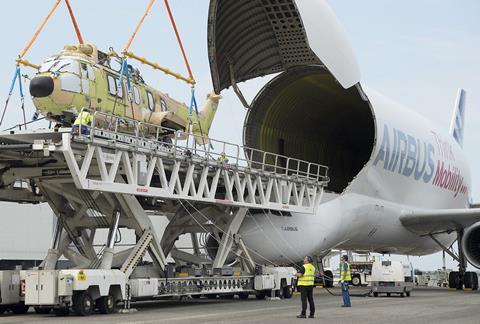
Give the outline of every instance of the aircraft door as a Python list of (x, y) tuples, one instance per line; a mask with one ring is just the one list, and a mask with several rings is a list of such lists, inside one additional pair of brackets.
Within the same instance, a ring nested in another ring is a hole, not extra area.
[[(108, 108), (104, 111), (116, 114), (122, 114), (124, 111), (126, 114), (126, 106), (124, 100), (124, 83), (119, 87), (119, 81), (117, 76), (109, 73), (106, 74), (107, 86), (107, 90), (108, 94), (107, 94)], [(100, 86), (99, 84), (99, 89), (103, 89)], [(115, 109), (115, 111), (112, 110)]]
[(81, 76), (81, 83), (82, 93), (90, 103), (90, 105), (92, 105), (92, 101), (96, 96), (95, 78), (94, 71), (93, 67), (89, 64), (82, 61), (80, 70)]

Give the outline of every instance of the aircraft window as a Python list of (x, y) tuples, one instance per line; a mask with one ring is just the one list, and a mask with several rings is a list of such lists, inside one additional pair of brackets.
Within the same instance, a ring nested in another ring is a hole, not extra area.
[(154, 98), (151, 92), (147, 91), (148, 107), (148, 108), (150, 111), (154, 111), (155, 101), (154, 103)]
[(94, 71), (92, 66), (88, 64), (87, 66), (88, 76), (89, 80), (94, 80), (95, 78), (95, 76)]
[(117, 79), (111, 75), (107, 75), (108, 89), (110, 95), (115, 96), (118, 89), (118, 94), (116, 95), (120, 98), (124, 97), (123, 96), (123, 87), (118, 87), (118, 79)]
[(160, 99), (161, 111), (164, 112), (168, 111), (168, 108), (166, 103), (163, 98)]
[[(108, 63), (110, 57), (105, 53), (99, 50), (97, 51), (98, 55), (98, 60), (99, 64), (104, 65), (108, 65)], [(106, 63), (107, 61), (107, 64), (104, 63)]]
[(113, 76), (109, 75), (107, 75), (108, 85), (109, 93), (114, 96), (116, 93), (116, 89), (117, 85), (116, 80)]
[(118, 58), (114, 58), (110, 60), (110, 68), (115, 71), (120, 71), (122, 64)]
[(140, 103), (140, 94), (138, 89), (137, 86), (133, 86), (133, 93), (134, 101), (138, 106)]
[(79, 63), (78, 61), (70, 60), (60, 60), (59, 59), (58, 64), (51, 66), (53, 67), (49, 70), (55, 72), (60, 72), (64, 73), (67, 72), (77, 74), (79, 74)]
[(49, 71), (49, 70), (52, 66), (54, 64), (59, 61), (54, 60), (49, 60), (43, 63), (40, 67), (39, 72), (41, 73)]

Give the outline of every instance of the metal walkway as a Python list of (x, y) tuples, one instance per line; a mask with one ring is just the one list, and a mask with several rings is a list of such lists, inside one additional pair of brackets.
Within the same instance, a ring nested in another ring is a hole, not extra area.
[[(94, 118), (93, 127), (89, 129), (89, 134), (73, 136), (69, 133), (63, 133), (60, 144), (55, 146), (55, 150), (62, 152), (69, 170), (78, 189), (153, 197), (158, 199), (173, 200), (182, 199), (191, 201), (240, 207), (280, 210), (287, 210), (293, 212), (314, 213), (320, 201), (324, 186), (328, 184), (327, 167), (317, 164), (207, 138), (199, 139), (210, 144), (200, 146), (194, 142), (200, 140), (189, 134), (171, 131), (170, 138), (164, 135), (169, 129), (96, 112)], [(50, 150), (51, 144), (37, 140), (38, 150)]]

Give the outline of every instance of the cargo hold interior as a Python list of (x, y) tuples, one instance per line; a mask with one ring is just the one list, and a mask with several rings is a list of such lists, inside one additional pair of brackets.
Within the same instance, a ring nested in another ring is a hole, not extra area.
[(370, 157), (374, 146), (375, 130), (374, 118), (368, 102), (363, 99), (356, 87), (345, 89), (341, 87), (327, 70), (322, 67), (307, 66), (282, 73), (266, 85), (253, 101), (244, 125), (244, 142), (247, 146), (329, 166), (330, 183), (326, 189), (338, 193), (343, 191), (363, 167)]

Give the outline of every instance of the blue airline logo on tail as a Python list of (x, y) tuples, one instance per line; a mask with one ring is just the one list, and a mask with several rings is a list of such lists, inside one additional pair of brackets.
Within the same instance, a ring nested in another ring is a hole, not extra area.
[(461, 147), (463, 146), (464, 130), (465, 111), (466, 101), (466, 92), (461, 88), (458, 93), (454, 114), (454, 119), (451, 126), (450, 132), (457, 142)]

